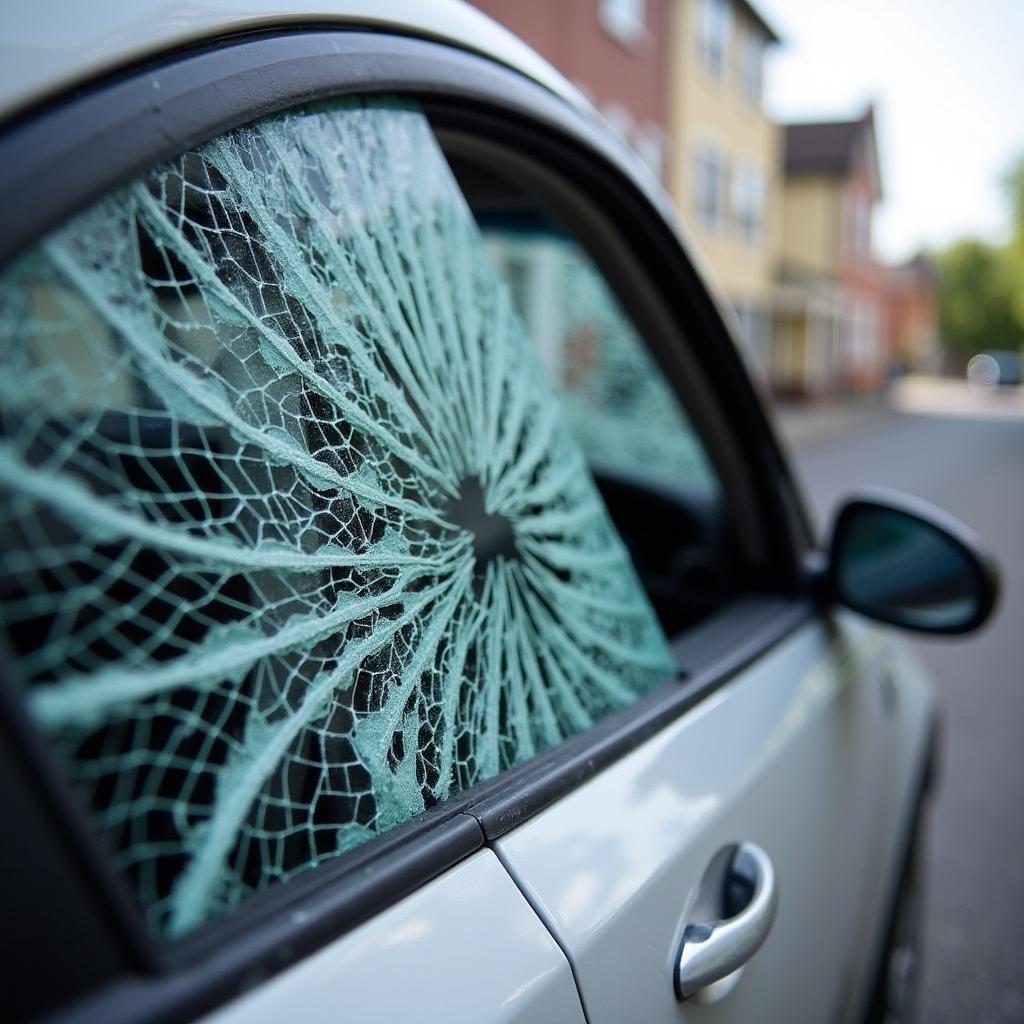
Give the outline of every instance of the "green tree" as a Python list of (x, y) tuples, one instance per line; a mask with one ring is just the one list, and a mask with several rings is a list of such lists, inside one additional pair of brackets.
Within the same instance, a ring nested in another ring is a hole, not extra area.
[(937, 257), (941, 277), (940, 304), (940, 331), (947, 351), (962, 363), (981, 350), (1018, 348), (1024, 340), (1024, 315), (1018, 315), (1009, 247), (996, 247), (977, 240), (968, 240), (957, 243)]
[(1010, 240), (1003, 253), (1004, 265), (1003, 271), (1006, 277), (1014, 312), (1018, 320), (1024, 325), (1024, 154), (1004, 175), (1003, 183), (1010, 205), (1012, 220), (1012, 230)]
[(941, 275), (940, 308), (940, 332), (948, 354), (962, 364), (977, 352), (987, 349), (1024, 349), (1024, 154), (1006, 171), (1002, 181), (1010, 208), (1011, 222), (1010, 238), (1006, 245), (995, 246), (976, 239), (963, 240), (936, 256)]

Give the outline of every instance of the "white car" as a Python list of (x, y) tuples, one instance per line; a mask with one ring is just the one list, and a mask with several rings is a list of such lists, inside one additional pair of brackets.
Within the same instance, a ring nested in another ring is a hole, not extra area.
[(282, 1022), (813, 1022), (905, 1019), (912, 986), (915, 837), (934, 758), (935, 704), (927, 679), (888, 626), (954, 634), (982, 625), (996, 601), (996, 573), (965, 529), (897, 496), (863, 496), (842, 508), (826, 551), (819, 550), (764, 405), (663, 194), (581, 96), (542, 60), (478, 12), (449, 0), (227, 0), (37, 1), (0, 12), (0, 462), (4, 995), (7, 1020)]

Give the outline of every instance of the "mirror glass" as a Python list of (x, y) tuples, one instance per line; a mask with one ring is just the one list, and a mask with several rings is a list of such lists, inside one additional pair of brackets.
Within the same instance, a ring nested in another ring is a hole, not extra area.
[(980, 574), (970, 552), (943, 530), (915, 516), (895, 509), (865, 504), (848, 508), (833, 553), (833, 571), (839, 600), (864, 614), (914, 629), (941, 632), (961, 630), (974, 621), (982, 599)]

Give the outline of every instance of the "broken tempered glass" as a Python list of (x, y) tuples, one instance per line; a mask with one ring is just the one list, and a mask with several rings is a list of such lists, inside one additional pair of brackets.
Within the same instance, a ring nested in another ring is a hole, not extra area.
[(572, 433), (594, 468), (690, 488), (693, 492), (715, 494), (719, 486), (709, 460), (674, 391), (601, 273), (574, 241), (541, 220), (525, 216), (483, 216), (480, 220), (487, 249), (511, 285), (513, 302), (558, 391)]
[(349, 101), (266, 119), (200, 147), (96, 204), (4, 271), (0, 279), (0, 522), (3, 542), (0, 634), (29, 709), (89, 807), (94, 825), (159, 933), (180, 936), (260, 890), (289, 879), (581, 730), (651, 688), (672, 671), (665, 640), (424, 116), (408, 104)]

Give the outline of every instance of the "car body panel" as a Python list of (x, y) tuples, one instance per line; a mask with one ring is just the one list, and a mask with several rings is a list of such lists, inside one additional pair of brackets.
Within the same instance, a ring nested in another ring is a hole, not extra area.
[(884, 653), (880, 655), (878, 686), (882, 715), (875, 749), (874, 785), (867, 794), (873, 805), (870, 839), (864, 841), (861, 852), (872, 884), (864, 886), (855, 933), (861, 937), (860, 945), (848, 963), (846, 985), (836, 1010), (835, 1019), (850, 1024), (862, 1020), (877, 968), (883, 955), (889, 921), (901, 881), (900, 874), (915, 843), (919, 842), (920, 816), (935, 767), (939, 712), (931, 678), (915, 652), (888, 627), (874, 627), (884, 640)]
[(525, 75), (580, 109), (591, 109), (581, 93), (535, 51), (483, 13), (460, 0), (325, 0), (313, 4), (299, 0), (104, 0), (102, 4), (70, 4), (56, 0), (45, 0), (29, 5), (6, 5), (0, 13), (0, 119), (56, 92), (128, 64), (137, 63), (198, 42), (246, 32), (344, 26), (385, 30), (437, 40), (484, 55)]
[(297, 1018), (308, 1024), (332, 1024), (340, 1019), (385, 1023), (409, 1020), (430, 1024), (472, 1021), (482, 1024), (512, 1024), (543, 1020), (547, 1024), (586, 1024), (566, 958), (492, 853), (484, 849), (406, 899), (274, 979), (202, 1019), (209, 1024), (273, 1024)]
[[(774, 1020), (831, 1021), (860, 997), (870, 934), (898, 868), (900, 822), (912, 812), (913, 785), (930, 713), (930, 693), (919, 674), (895, 655), (885, 633), (848, 614), (833, 623), (809, 622), (724, 687), (618, 764), (496, 843), (499, 854), (572, 960), (590, 1024), (634, 1019), (654, 1022), (697, 1018), (709, 1021)], [(779, 891), (778, 916), (766, 943), (750, 962), (736, 989), (717, 1006), (681, 1010), (673, 989), (673, 970), (694, 889), (719, 849), (744, 840), (758, 843), (773, 860)]]

